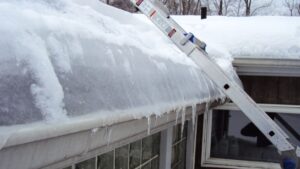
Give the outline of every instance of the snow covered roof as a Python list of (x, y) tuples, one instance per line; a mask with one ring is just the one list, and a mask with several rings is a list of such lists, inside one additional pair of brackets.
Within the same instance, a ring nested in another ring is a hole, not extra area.
[(214, 47), (221, 48), (228, 51), (228, 53), (234, 57), (260, 58), (292, 59), (300, 59), (300, 17), (267, 16), (241, 17), (230, 17), (210, 16), (205, 20), (200, 20), (199, 16), (175, 16), (175, 20), (187, 30), (193, 32), (198, 37), (207, 43), (209, 47)]
[(46, 1), (22, 0), (0, 1), (1, 20), (0, 35), (0, 90), (1, 94), (0, 103), (0, 126), (30, 123), (46, 119), (48, 121), (59, 121), (72, 117), (96, 112), (104, 117), (120, 118), (126, 115), (135, 118), (149, 115), (153, 113), (160, 114), (173, 108), (212, 100), (224, 97), (214, 85), (189, 58), (184, 55), (155, 28), (151, 29), (133, 15), (107, 6), (95, 0), (77, 2), (85, 5), (78, 5), (75, 1), (63, 0)]

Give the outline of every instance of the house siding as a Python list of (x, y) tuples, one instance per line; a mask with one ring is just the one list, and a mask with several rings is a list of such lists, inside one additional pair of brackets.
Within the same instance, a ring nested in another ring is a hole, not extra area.
[(246, 92), (258, 103), (282, 104), (299, 105), (300, 103), (300, 78), (298, 77), (278, 77), (256, 76), (241, 76), (240, 78), (242, 81)]

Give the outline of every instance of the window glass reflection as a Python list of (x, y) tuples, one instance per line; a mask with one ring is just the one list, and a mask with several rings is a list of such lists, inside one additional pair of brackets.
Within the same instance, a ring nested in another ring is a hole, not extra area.
[[(249, 121), (243, 113), (239, 111), (233, 111), (219, 110), (213, 112), (212, 119), (211, 146), (211, 157), (252, 161), (275, 162), (280, 162), (280, 157), (276, 149), (261, 132), (257, 129), (255, 125)], [(294, 143), (299, 145), (299, 140), (297, 140), (297, 134), (300, 133), (300, 115), (295, 115), (272, 113), (267, 114), (284, 130), (291, 136), (291, 139)]]

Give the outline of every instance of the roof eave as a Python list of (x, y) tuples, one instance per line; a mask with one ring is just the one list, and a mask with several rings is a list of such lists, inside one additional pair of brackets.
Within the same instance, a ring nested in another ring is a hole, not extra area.
[(288, 77), (300, 77), (300, 59), (286, 59), (280, 58), (282, 59), (262, 58), (254, 58), (240, 57), (236, 57), (233, 62), (233, 66), (235, 67), (238, 74), (244, 76), (267, 76)]

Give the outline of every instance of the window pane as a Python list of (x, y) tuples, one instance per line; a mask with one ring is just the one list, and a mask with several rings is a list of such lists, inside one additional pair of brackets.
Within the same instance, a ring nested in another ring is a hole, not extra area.
[[(253, 161), (275, 162), (279, 162), (280, 157), (275, 147), (268, 140), (256, 127), (253, 123), (251, 123), (243, 113), (239, 111), (222, 111), (216, 112), (216, 110), (213, 114), (213, 119), (211, 142), (211, 156), (220, 158)], [(269, 113), (269, 116), (273, 119), (275, 119), (276, 113)]]
[(184, 169), (186, 164), (186, 140), (184, 140), (181, 144), (180, 154), (182, 154), (182, 155), (179, 160), (182, 162), (180, 163), (179, 168)]
[(184, 127), (182, 132), (182, 124), (177, 124), (177, 125), (173, 127), (173, 136), (172, 140), (173, 144), (179, 141), (183, 138), (186, 138), (187, 136), (187, 122), (185, 122)]
[(112, 151), (107, 153), (106, 153), (102, 155), (98, 156), (98, 165), (97, 169), (113, 169), (114, 155), (114, 151)]
[(172, 147), (172, 159), (171, 164), (172, 168), (177, 164), (179, 160), (179, 155), (178, 157), (179, 153), (179, 150), (178, 152), (179, 148), (179, 144), (178, 144)]
[(133, 169), (137, 167), (141, 164), (141, 140), (135, 142), (130, 144), (130, 150), (129, 154), (130, 158), (129, 165), (130, 169)]
[(178, 166), (178, 169), (185, 169), (185, 163), (181, 162)]
[(185, 151), (184, 153), (185, 149), (185, 144), (184, 143), (186, 142), (181, 142), (178, 146), (178, 161), (183, 162), (185, 157)]
[(183, 137), (186, 138), (187, 136), (187, 122), (185, 122), (184, 127), (183, 133)]
[(157, 133), (152, 136), (153, 137), (152, 152), (152, 157), (159, 154), (160, 146), (160, 140), (161, 136), (160, 138), (160, 133)]
[(79, 163), (75, 165), (75, 169), (95, 169), (95, 158), (93, 158), (88, 160), (87, 160)]
[(141, 168), (143, 169), (151, 169), (151, 163), (148, 163)]
[(285, 114), (277, 114), (277, 115), (275, 118), (275, 122), (287, 133), (290, 137), (290, 141), (295, 145), (300, 145), (300, 113), (299, 115)]
[(152, 136), (149, 136), (143, 139), (142, 140), (142, 163), (146, 162), (146, 161), (151, 159), (152, 155)]
[(171, 168), (177, 168), (179, 169), (183, 167), (184, 168), (185, 168), (186, 154), (186, 142), (184, 139), (183, 141), (176, 145), (174, 149), (176, 150), (173, 152), (177, 153), (175, 155), (175, 159), (172, 166), (174, 166)]
[(175, 153), (176, 155), (175, 151), (175, 147), (173, 146), (172, 147), (171, 161), (171, 165), (172, 167), (175, 162)]
[(181, 124), (179, 124), (173, 127), (173, 136), (172, 140), (174, 140), (171, 142), (175, 143), (181, 139)]
[(156, 158), (151, 161), (151, 169), (159, 169), (159, 157)]
[(115, 150), (115, 169), (128, 169), (128, 165), (129, 153), (129, 146), (127, 145), (125, 146), (124, 146)]
[(185, 168), (186, 152), (186, 145), (187, 131), (187, 127), (188, 123), (187, 122), (184, 124), (183, 133), (182, 130), (182, 126), (181, 124), (177, 125), (173, 128), (173, 142), (172, 151), (171, 168), (174, 169), (179, 169), (183, 167)]

